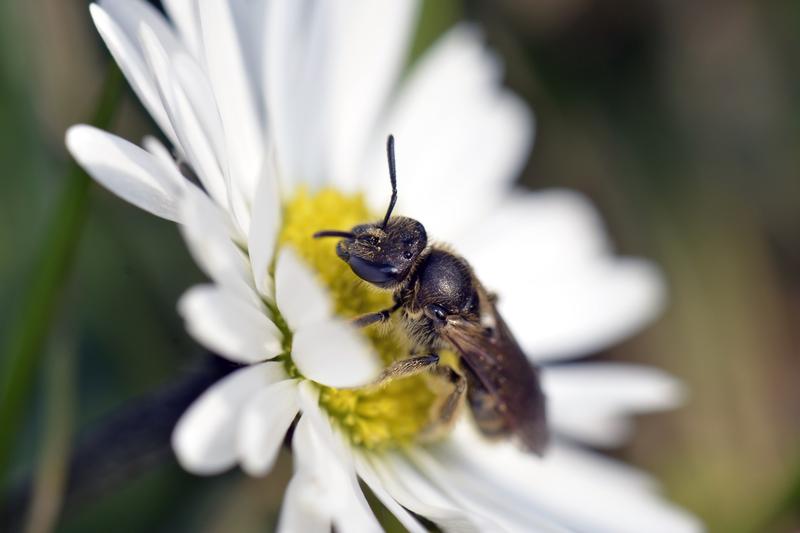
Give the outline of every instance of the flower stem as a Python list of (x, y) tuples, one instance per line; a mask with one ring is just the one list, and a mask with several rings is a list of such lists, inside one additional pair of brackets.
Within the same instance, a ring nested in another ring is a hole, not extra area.
[(37, 464), (35, 469), (25, 529), (27, 533), (46, 533), (54, 530), (59, 516), (63, 499), (69, 461), (69, 454), (72, 443), (76, 393), (75, 380), (75, 340), (73, 335), (68, 333), (55, 334), (56, 342), (52, 342), (43, 372), (46, 384), (44, 413), (39, 444)]
[[(15, 436), (19, 434), (19, 425), (41, 356), (42, 346), (47, 335), (61, 290), (68, 273), (85, 219), (89, 188), (89, 178), (76, 163), (72, 163), (65, 179), (64, 184), (40, 242), (41, 246), (25, 292), (3, 347), (3, 368), (0, 374), (0, 464), (0, 480), (4, 479), (14, 445)], [(112, 66), (109, 71), (91, 123), (98, 127), (108, 127), (115, 113), (122, 89), (122, 76), (118, 69)]]

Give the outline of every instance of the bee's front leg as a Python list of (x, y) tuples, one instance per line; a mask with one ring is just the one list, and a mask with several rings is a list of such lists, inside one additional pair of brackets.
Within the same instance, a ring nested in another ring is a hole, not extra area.
[(392, 307), (376, 312), (370, 313), (354, 318), (351, 323), (358, 327), (365, 327), (375, 323), (384, 322), (390, 318), (391, 314), (402, 306), (402, 302), (396, 302)]

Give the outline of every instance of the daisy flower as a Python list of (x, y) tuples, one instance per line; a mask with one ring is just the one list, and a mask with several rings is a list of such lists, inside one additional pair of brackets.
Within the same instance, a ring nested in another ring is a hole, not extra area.
[[(178, 304), (190, 334), (210, 349), (242, 366), (205, 392), (181, 418), (172, 437), (175, 454), (187, 471), (215, 474), (239, 464), (249, 475), (267, 475), (289, 431), (296, 470), (286, 492), (279, 528), (284, 531), (380, 531), (380, 527), (364, 496), (365, 487), (411, 531), (426, 531), (421, 516), (447, 531), (593, 530), (598, 531), (692, 531), (700, 528), (692, 517), (663, 500), (649, 477), (584, 448), (620, 444), (630, 431), (630, 415), (674, 406), (682, 390), (672, 378), (652, 368), (608, 363), (558, 364), (623, 339), (655, 316), (663, 302), (663, 286), (658, 270), (645, 261), (614, 256), (594, 210), (582, 196), (566, 191), (527, 192), (512, 184), (532, 142), (533, 120), (522, 102), (500, 86), (500, 62), (485, 50), (476, 28), (456, 25), (407, 70), (405, 61), (419, 6), (416, 1), (164, 0), (168, 18), (140, 0), (103, 0), (90, 7), (97, 28), (132, 87), (172, 147), (148, 137), (142, 147), (88, 126), (73, 126), (66, 138), (71, 153), (101, 185), (142, 209), (180, 224), (190, 250), (212, 283), (190, 289)], [(368, 386), (386, 365), (409, 354), (408, 340), (394, 328), (353, 329), (348, 319), (386, 307), (392, 296), (369, 288), (335, 257), (333, 243), (311, 239), (313, 232), (376, 220), (384, 210), (389, 191), (381, 144), (391, 130), (397, 137), (401, 195), (397, 211), (422, 221), (431, 235), (451, 243), (471, 262), (482, 282), (500, 295), (499, 308), (531, 359), (541, 366), (553, 439), (544, 459), (522, 452), (511, 443), (485, 441), (465, 414), (448, 434), (432, 442), (421, 438), (447, 389), (433, 375), (416, 375), (377, 388)]]

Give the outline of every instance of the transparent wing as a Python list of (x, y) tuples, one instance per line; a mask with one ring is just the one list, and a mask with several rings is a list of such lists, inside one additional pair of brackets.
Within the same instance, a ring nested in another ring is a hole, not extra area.
[(482, 286), (479, 291), (481, 301), (481, 322), (458, 318), (449, 320), (442, 330), (442, 334), (460, 354), (470, 383), (468, 393), (472, 410), (479, 427), (488, 435), (514, 434), (526, 448), (538, 454), (543, 452), (548, 440), (545, 405), (545, 398), (540, 385), (538, 371), (527, 358)]

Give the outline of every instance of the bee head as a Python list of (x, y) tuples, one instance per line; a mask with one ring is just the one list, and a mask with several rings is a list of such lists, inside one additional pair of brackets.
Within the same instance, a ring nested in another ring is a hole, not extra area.
[(427, 245), (427, 236), (423, 225), (414, 219), (403, 217), (392, 217), (385, 226), (380, 223), (359, 225), (352, 229), (351, 235), (340, 240), (336, 249), (338, 257), (346, 262), (358, 277), (381, 288), (392, 288), (404, 279), (409, 273), (416, 260)]
[(394, 137), (390, 135), (387, 141), (387, 154), (392, 191), (390, 203), (383, 220), (379, 222), (355, 226), (351, 231), (326, 230), (315, 233), (314, 237), (341, 237), (336, 250), (338, 256), (350, 266), (354, 273), (362, 279), (379, 287), (390, 289), (405, 279), (417, 259), (427, 245), (427, 236), (424, 226), (416, 220), (405, 217), (391, 217), (397, 199), (396, 172), (394, 149)]

